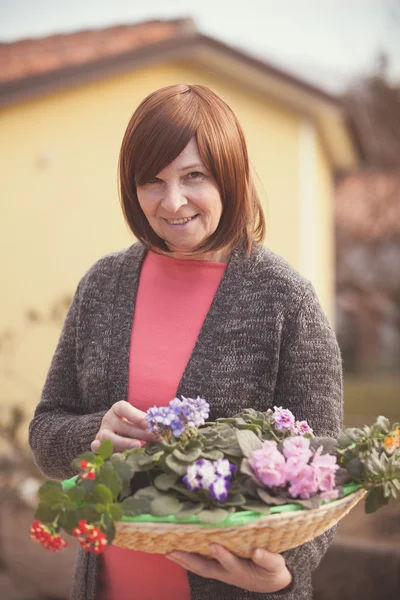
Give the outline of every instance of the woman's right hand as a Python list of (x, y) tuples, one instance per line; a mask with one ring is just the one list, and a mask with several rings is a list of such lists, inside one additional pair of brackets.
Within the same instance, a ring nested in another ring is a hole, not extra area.
[(121, 400), (115, 403), (102, 419), (102, 423), (94, 441), (91, 444), (91, 450), (96, 453), (102, 441), (111, 440), (114, 452), (141, 447), (141, 441), (157, 442), (157, 437), (149, 432), (145, 417), (146, 413), (134, 407), (129, 402)]

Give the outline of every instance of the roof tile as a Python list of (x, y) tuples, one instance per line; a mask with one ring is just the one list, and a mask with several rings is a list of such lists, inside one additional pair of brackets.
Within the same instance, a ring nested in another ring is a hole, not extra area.
[(10, 43), (0, 43), (0, 84), (61, 69), (66, 67), (86, 64), (100, 59), (132, 51), (141, 47), (154, 44), (177, 37), (185, 36), (189, 33), (195, 31), (195, 27), (191, 19), (182, 19), (167, 21), (150, 21), (138, 24), (117, 26), (99, 30), (87, 30), (66, 34), (59, 34), (37, 39), (27, 39)]

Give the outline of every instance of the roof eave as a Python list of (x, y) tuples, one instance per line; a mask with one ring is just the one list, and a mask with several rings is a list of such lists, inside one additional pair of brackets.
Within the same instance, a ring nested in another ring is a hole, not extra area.
[(191, 60), (213, 72), (233, 80), (270, 99), (275, 100), (316, 123), (326, 148), (334, 170), (347, 171), (354, 169), (358, 162), (358, 155), (345, 120), (342, 106), (339, 99), (305, 82), (243, 52), (212, 38), (193, 31), (188, 34), (164, 41), (115, 56), (38, 75), (6, 83), (0, 84), (0, 107), (40, 96), (44, 94), (77, 86), (109, 76), (130, 72), (150, 64), (174, 61)]

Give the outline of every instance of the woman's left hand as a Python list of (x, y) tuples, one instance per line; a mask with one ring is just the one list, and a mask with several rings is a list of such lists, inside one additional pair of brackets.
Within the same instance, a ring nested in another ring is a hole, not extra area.
[(239, 558), (220, 545), (213, 544), (209, 547), (215, 560), (206, 558), (197, 554), (175, 551), (166, 556), (184, 568), (206, 578), (216, 579), (221, 581), (250, 591), (262, 593), (271, 593), (276, 592), (288, 586), (292, 582), (292, 577), (286, 566), (284, 558), (280, 555), (259, 548), (253, 553), (252, 560)]

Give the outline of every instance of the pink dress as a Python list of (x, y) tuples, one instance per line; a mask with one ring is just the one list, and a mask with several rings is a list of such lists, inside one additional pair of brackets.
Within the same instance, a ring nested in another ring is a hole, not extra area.
[[(128, 399), (132, 405), (144, 411), (155, 405), (165, 405), (176, 396), (178, 386), (226, 267), (224, 263), (176, 259), (150, 252), (146, 256), (141, 272), (132, 330), (130, 351)], [(163, 555), (138, 552), (110, 546), (102, 557), (102, 574), (99, 598), (105, 600), (190, 600), (190, 591), (186, 571)]]

